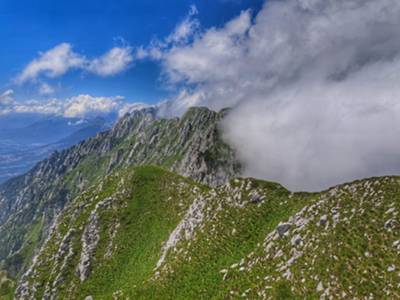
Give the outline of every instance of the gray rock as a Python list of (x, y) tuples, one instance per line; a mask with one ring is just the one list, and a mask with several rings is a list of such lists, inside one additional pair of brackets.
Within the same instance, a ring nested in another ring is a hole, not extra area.
[(393, 247), (394, 247), (398, 250), (400, 251), (400, 240), (398, 240), (393, 243)]
[(321, 292), (324, 291), (324, 287), (321, 281), (320, 281), (317, 286), (316, 290), (317, 292)]
[(279, 235), (280, 236), (282, 237), (287, 231), (291, 228), (292, 224), (290, 223), (280, 223), (277, 227), (277, 229), (276, 229)]
[(323, 217), (322, 215), (319, 221), (318, 220), (318, 225), (321, 226), (325, 226), (327, 223), (328, 218), (327, 215), (323, 215)]
[(394, 228), (395, 224), (395, 220), (391, 219), (390, 219), (386, 221), (384, 225), (384, 227), (386, 230), (390, 230)]
[(251, 203), (255, 203), (255, 204), (259, 203), (263, 201), (264, 197), (261, 195), (256, 191), (255, 191), (251, 193), (250, 197), (250, 201)]
[(301, 244), (303, 240), (302, 241), (302, 237), (298, 234), (292, 237), (294, 238), (291, 239), (291, 243), (293, 246), (297, 246)]
[(90, 274), (91, 270), (91, 264), (92, 256), (95, 250), (100, 239), (98, 224), (98, 220), (97, 209), (101, 206), (99, 202), (96, 207), (92, 212), (89, 218), (88, 223), (85, 228), (83, 234), (81, 238), (82, 244), (82, 250), (80, 260), (76, 270), (78, 276), (81, 282), (86, 280)]

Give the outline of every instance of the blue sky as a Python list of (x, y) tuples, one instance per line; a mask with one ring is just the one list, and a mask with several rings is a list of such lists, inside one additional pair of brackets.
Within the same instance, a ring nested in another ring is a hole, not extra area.
[[(194, 1), (178, 0), (168, 1), (162, 0), (152, 1), (148, 0), (128, 1), (77, 1), (73, 0), (65, 1), (26, 1), (4, 0), (0, 2), (0, 37), (3, 42), (0, 48), (0, 93), (10, 89), (14, 90), (14, 97), (19, 100), (44, 99), (51, 97), (64, 98), (85, 94), (100, 96), (109, 96), (122, 95), (130, 101), (152, 103), (169, 96), (175, 92), (166, 88), (160, 79), (161, 68), (159, 62), (151, 60), (134, 60), (122, 71), (110, 76), (98, 76), (89, 72), (74, 69), (54, 78), (44, 78), (15, 85), (15, 79), (33, 59), (37, 58), (39, 52), (45, 52), (63, 43), (70, 44), (74, 52), (92, 59), (99, 57), (114, 47), (130, 46), (134, 49), (139, 46), (146, 46), (154, 39), (162, 39), (170, 34), (179, 23), (186, 17), (191, 6), (195, 5), (198, 11), (196, 17), (204, 29), (221, 26), (245, 9), (259, 10), (263, 1), (257, 0), (232, 0)], [(38, 94), (38, 84), (49, 84), (55, 91), (46, 96)]]

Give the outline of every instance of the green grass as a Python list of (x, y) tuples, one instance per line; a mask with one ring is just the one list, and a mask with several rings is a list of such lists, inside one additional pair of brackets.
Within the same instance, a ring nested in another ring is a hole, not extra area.
[[(310, 200), (310, 195), (301, 195), (293, 197), (291, 201), (283, 202), (288, 198), (289, 192), (276, 184), (252, 180), (252, 190), (259, 189), (269, 198), (262, 205), (248, 204), (243, 208), (232, 207), (224, 202), (224, 198), (232, 195), (220, 188), (218, 197), (223, 209), (217, 212), (218, 203), (210, 203), (210, 219), (203, 230), (198, 234), (190, 247), (187, 243), (183, 243), (179, 246), (188, 250), (186, 257), (191, 257), (190, 261), (175, 253), (171, 254), (169, 264), (174, 271), (173, 273), (167, 273), (161, 280), (148, 283), (145, 287), (132, 296), (135, 300), (140, 298), (147, 299), (204, 299), (213, 298), (222, 299), (229, 293), (232, 288), (231, 284), (223, 280), (223, 276), (220, 272), (243, 258), (283, 219), (288, 217)], [(246, 277), (234, 284), (240, 286), (247, 282)], [(248, 200), (247, 196), (242, 200)]]
[[(30, 278), (30, 282), (38, 284), (36, 298), (41, 298), (47, 283), (53, 283), (59, 272), (64, 280), (57, 288), (60, 299), (83, 299), (90, 294), (96, 299), (235, 299), (239, 298), (258, 299), (319, 299), (322, 292), (327, 291), (335, 298), (366, 298), (372, 295), (380, 299), (400, 297), (398, 290), (399, 253), (393, 246), (393, 242), (400, 239), (398, 213), (400, 209), (400, 186), (398, 178), (381, 178), (359, 181), (320, 193), (291, 193), (278, 184), (251, 179), (237, 179), (226, 185), (211, 189), (155, 166), (145, 166), (116, 172), (77, 198), (67, 207), (60, 220), (59, 226), (40, 256), (38, 265), (34, 268), (38, 275)], [(92, 258), (93, 268), (89, 277), (84, 283), (80, 283), (75, 271), (80, 257), (82, 233), (95, 206), (111, 196), (113, 206), (98, 208), (100, 240)], [(174, 247), (170, 247), (164, 262), (159, 269), (154, 269), (162, 253), (162, 245), (185, 216), (195, 199), (202, 199), (204, 206), (202, 210), (202, 220), (193, 230), (193, 234), (187, 238), (182, 234)], [(54, 258), (60, 247), (61, 240), (72, 228), (75, 232), (71, 240), (73, 253), (63, 271)], [(286, 222), (296, 214), (298, 218), (308, 221), (303, 227), (292, 225), (286, 236), (278, 237), (274, 230), (280, 222)], [(110, 257), (105, 256), (110, 244), (110, 234), (117, 223), (119, 226), (113, 242), (114, 248)], [(383, 227), (388, 218), (395, 218), (395, 228), (389, 232)], [(295, 247), (291, 241), (295, 234), (301, 234), (302, 243)], [(288, 268), (281, 269), (295, 253), (301, 253)], [(327, 215), (328, 222), (325, 227), (317, 224), (322, 215)], [(285, 278), (284, 271), (289, 268), (291, 276)], [(337, 224), (333, 211), (340, 212)], [(320, 281), (323, 285), (323, 291), (316, 289)], [(387, 271), (390, 266), (396, 267), (394, 272)]]
[[(182, 178), (157, 168), (149, 167), (137, 168), (132, 180), (133, 190), (132, 196), (127, 199), (127, 207), (118, 212), (121, 224), (119, 228), (115, 243), (120, 246), (110, 261), (106, 261), (96, 268), (91, 278), (83, 285), (80, 293), (93, 296), (97, 299), (110, 298), (114, 292), (119, 290), (128, 291), (134, 286), (140, 286), (144, 280), (150, 276), (159, 256), (161, 244), (179, 221), (179, 213), (188, 207), (190, 196), (186, 190), (182, 195), (175, 189), (170, 186), (179, 182), (186, 182)], [(184, 206), (179, 207), (177, 199), (182, 199)], [(109, 224), (112, 218), (108, 218), (101, 221)], [(171, 197), (171, 201), (166, 200)]]

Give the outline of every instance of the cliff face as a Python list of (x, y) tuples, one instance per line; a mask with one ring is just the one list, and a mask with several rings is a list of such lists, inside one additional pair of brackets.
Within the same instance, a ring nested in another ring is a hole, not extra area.
[(194, 179), (199, 182), (214, 186), (225, 182), (240, 172), (240, 167), (233, 152), (222, 140), (219, 128), (219, 123), (223, 117), (223, 113), (217, 113), (204, 108), (192, 108), (182, 118), (166, 119), (157, 118), (155, 109), (144, 109), (123, 117), (113, 128), (62, 152), (56, 152), (50, 158), (39, 163), (27, 174), (11, 180), (0, 186), (0, 261), (4, 261), (2, 266), (15, 276), (25, 267), (37, 248), (44, 240), (56, 217), (74, 197), (112, 172), (123, 167), (151, 164), (158, 165)]

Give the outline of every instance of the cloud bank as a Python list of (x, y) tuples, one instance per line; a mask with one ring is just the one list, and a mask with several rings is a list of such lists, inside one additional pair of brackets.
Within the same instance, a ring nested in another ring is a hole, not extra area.
[(10, 114), (35, 114), (61, 116), (67, 118), (84, 118), (112, 114), (117, 114), (121, 116), (133, 110), (142, 108), (147, 106), (145, 104), (137, 103), (129, 103), (122, 96), (108, 97), (98, 97), (84, 94), (64, 99), (55, 98), (44, 101), (31, 100), (22, 102), (15, 100), (12, 90), (8, 90), (0, 95), (0, 116)]
[(151, 58), (161, 60), (167, 81), (187, 86), (171, 107), (179, 108), (172, 113), (193, 105), (206, 105), (214, 109), (219, 109), (229, 106), (234, 108), (224, 125), (225, 138), (235, 147), (245, 167), (245, 175), (253, 176), (278, 181), (294, 190), (319, 190), (338, 183), (358, 178), (379, 175), (400, 173), (400, 144), (397, 140), (400, 132), (400, 25), (400, 2), (396, 0), (271, 0), (256, 14), (246, 11), (222, 27), (196, 31), (188, 42), (161, 47)]

